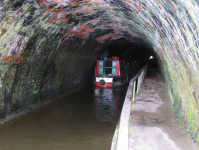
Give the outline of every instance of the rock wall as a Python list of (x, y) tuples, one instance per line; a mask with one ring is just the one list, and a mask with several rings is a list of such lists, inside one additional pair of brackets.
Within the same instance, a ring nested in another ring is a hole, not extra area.
[(54, 99), (60, 95), (66, 94), (77, 90), (88, 81), (86, 79), (91, 73), (96, 60), (106, 47), (116, 40), (122, 39), (140, 45), (151, 46), (156, 55), (170, 96), (179, 119), (185, 126), (192, 136), (199, 142), (199, 94), (198, 96), (199, 84), (198, 71), (199, 53), (198, 49), (199, 45), (199, 1), (197, 0), (92, 0), (4, 0), (0, 2), (0, 53), (1, 57), (0, 64), (1, 85), (0, 96), (0, 118), (2, 122), (9, 118), (13, 115), (33, 108), (43, 103)]

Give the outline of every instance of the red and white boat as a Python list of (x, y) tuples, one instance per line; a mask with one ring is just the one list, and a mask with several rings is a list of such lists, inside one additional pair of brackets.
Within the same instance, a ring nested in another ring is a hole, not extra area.
[(110, 60), (105, 62), (104, 60), (97, 60), (95, 71), (95, 74), (93, 80), (94, 84), (99, 87), (115, 87), (123, 85), (128, 83), (131, 78), (136, 74), (136, 71), (139, 66), (139, 61), (135, 61), (131, 60), (125, 61), (116, 56), (113, 56), (109, 59)]

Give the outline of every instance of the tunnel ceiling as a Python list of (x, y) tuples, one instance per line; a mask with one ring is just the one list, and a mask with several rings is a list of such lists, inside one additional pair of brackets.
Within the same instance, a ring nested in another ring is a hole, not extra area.
[(1, 122), (8, 120), (17, 114), (28, 111), (61, 95), (68, 94), (77, 90), (83, 85), (87, 84), (93, 72), (93, 68), (96, 60), (105, 49), (116, 41), (121, 40), (152, 50), (157, 57), (158, 62), (165, 80), (166, 85), (176, 111), (177, 116), (194, 138), (199, 141), (198, 131), (199, 127), (199, 97), (198, 92), (199, 88), (198, 67), (199, 52), (198, 49), (199, 43), (198, 39), (199, 33), (199, 0), (91, 0), (2, 0), (0, 3), (0, 56), (1, 54), (0, 67), (1, 73), (0, 114)]

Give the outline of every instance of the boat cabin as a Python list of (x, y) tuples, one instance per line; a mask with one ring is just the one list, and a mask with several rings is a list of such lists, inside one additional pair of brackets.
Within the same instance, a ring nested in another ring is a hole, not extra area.
[(105, 87), (113, 87), (123, 85), (127, 83), (128, 83), (128, 79), (130, 74), (132, 74), (133, 70), (137, 67), (136, 66), (138, 67), (138, 61), (125, 61), (121, 59), (120, 60), (118, 56), (112, 56), (110, 59), (106, 60), (97, 60), (95, 71), (94, 79), (94, 83), (96, 86)]

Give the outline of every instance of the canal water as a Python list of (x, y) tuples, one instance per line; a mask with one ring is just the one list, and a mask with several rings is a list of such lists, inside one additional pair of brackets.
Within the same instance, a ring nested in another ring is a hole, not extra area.
[(46, 106), (14, 120), (6, 124), (0, 125), (0, 150), (109, 150), (111, 146), (112, 139), (117, 123), (119, 119), (124, 99), (126, 94), (127, 86), (123, 86), (116, 88), (98, 88), (92, 87), (65, 97)]

